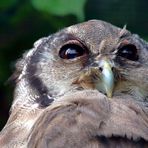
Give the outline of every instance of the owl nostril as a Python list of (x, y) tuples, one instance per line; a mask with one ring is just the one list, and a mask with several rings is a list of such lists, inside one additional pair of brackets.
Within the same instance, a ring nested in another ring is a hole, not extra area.
[(102, 66), (101, 68), (100, 66), (99, 69), (102, 73), (103, 69)]
[(114, 71), (114, 69), (116, 68), (112, 67), (111, 70)]
[[(99, 71), (102, 72), (103, 70), (103, 68), (101, 67), (99, 67)], [(114, 67), (111, 67), (111, 70), (114, 71)]]

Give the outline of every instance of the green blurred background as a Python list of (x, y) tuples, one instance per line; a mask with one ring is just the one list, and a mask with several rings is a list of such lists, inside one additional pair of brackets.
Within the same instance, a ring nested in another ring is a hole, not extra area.
[(77, 23), (91, 19), (99, 19), (107, 21), (117, 26), (122, 27), (126, 24), (128, 29), (133, 32), (138, 34), (145, 39), (148, 40), (148, 0), (85, 0), (1, 0), (0, 3), (0, 129), (3, 127), (8, 117), (10, 105), (12, 101), (13, 97), (13, 87), (7, 84), (7, 80), (11, 75), (14, 70), (14, 64), (19, 57), (21, 57), (22, 53), (27, 49), (32, 48), (32, 43), (41, 37), (46, 36), (63, 28), (64, 27)]

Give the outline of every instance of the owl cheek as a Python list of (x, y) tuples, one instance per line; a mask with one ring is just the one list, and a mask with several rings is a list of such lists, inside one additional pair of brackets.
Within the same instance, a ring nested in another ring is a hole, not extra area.
[(89, 71), (85, 72), (80, 73), (80, 75), (71, 83), (74, 85), (76, 85), (81, 88), (86, 89), (95, 89), (95, 82), (92, 71), (89, 72)]
[(95, 82), (94, 84), (91, 80), (90, 82), (90, 79), (86, 79), (79, 81), (75, 82), (73, 82), (81, 87), (81, 88), (86, 89), (95, 89)]

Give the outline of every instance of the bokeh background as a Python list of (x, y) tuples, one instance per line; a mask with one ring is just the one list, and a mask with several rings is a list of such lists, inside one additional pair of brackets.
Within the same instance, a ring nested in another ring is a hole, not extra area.
[(22, 54), (26, 50), (32, 48), (33, 42), (41, 37), (46, 36), (59, 30), (67, 26), (84, 21), (91, 19), (100, 19), (111, 23), (117, 26), (122, 27), (126, 24), (128, 29), (132, 32), (138, 34), (146, 40), (148, 40), (148, 0), (1, 0), (0, 3), (0, 129), (2, 128), (7, 120), (9, 112), (10, 105), (13, 99), (13, 86), (7, 83), (8, 78), (11, 76), (14, 70), (14, 65), (16, 61)]

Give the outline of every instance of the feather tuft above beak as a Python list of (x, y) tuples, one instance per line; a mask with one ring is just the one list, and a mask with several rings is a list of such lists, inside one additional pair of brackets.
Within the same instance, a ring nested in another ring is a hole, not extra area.
[(98, 64), (92, 67), (88, 70), (88, 69), (84, 72), (80, 73), (82, 74), (72, 83), (75, 84), (79, 85), (84, 89), (96, 89), (101, 92), (105, 94), (110, 98), (112, 97), (114, 86), (115, 81), (114, 74), (112, 69), (113, 65), (106, 57), (105, 59), (101, 60)]

